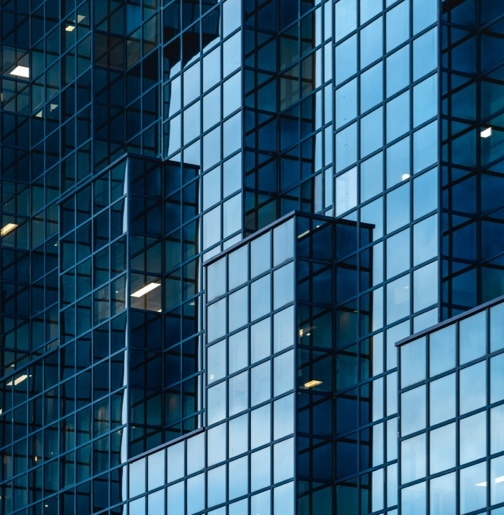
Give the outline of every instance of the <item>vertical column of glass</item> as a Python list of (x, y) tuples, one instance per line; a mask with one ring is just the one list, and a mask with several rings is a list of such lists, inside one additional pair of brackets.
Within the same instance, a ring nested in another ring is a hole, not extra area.
[(191, 431), (201, 426), (201, 373), (202, 375), (200, 305), (202, 301), (200, 228), (201, 220), (198, 210), (200, 190), (199, 167), (187, 165), (181, 167), (179, 163), (167, 162), (164, 169), (164, 259), (163, 263), (164, 299), (164, 328), (165, 332), (164, 353), (165, 381), (163, 387), (165, 412), (164, 417), (165, 439), (169, 440)]
[[(56, 471), (44, 469), (44, 480), (46, 484), (51, 481), (59, 495), (59, 505), (66, 510), (75, 509), (77, 497), (81, 507), (94, 511), (105, 508), (111, 503), (119, 502), (117, 486), (120, 480), (117, 471), (121, 460), (124, 428), (126, 424), (123, 414), (126, 348), (126, 269), (127, 265), (126, 182), (126, 161), (123, 160), (97, 177), (92, 181), (61, 201), (60, 214), (60, 312), (60, 345), (54, 357), (60, 368), (59, 387), (46, 380), (44, 388), (53, 388), (44, 394), (44, 445), (56, 459)], [(59, 405), (49, 402), (54, 394), (59, 401)], [(58, 502), (56, 496), (47, 502)]]
[(467, 1), (457, 4), (446, 1), (443, 5), (443, 79), (445, 86), (443, 101), (443, 115), (447, 121), (443, 136), (443, 248), (444, 271), (443, 278), (443, 317), (449, 317), (503, 293), (502, 247), (500, 243), (504, 225), (500, 211), (503, 205), (497, 193), (501, 188), (503, 155), (502, 146), (503, 130), (501, 120), (503, 106), (499, 96), (502, 86), (501, 75), (503, 64), (500, 52), (499, 24), (504, 14), (502, 10), (487, 2), (479, 4)]
[[(281, 2), (267, 1), (258, 6), (247, 5), (244, 15), (244, 63), (245, 67), (244, 98), (246, 113), (244, 124), (246, 153), (244, 157), (244, 175), (246, 195), (245, 206), (245, 222), (247, 231), (251, 232), (265, 226), (277, 218), (295, 209), (306, 211), (314, 211), (315, 185), (314, 181), (316, 146), (317, 139), (314, 132), (322, 120), (316, 118), (316, 103), (322, 105), (320, 91), (315, 95), (315, 89), (322, 81), (321, 51), (315, 52), (315, 44), (320, 42), (320, 27), (321, 9), (313, 10), (313, 1), (298, 0)], [(319, 190), (322, 183), (316, 183)]]
[(272, 229), (261, 233), (244, 244), (229, 251), (207, 265), (207, 306), (206, 361), (207, 397), (206, 409), (208, 444), (207, 463), (208, 507), (227, 500), (233, 513), (294, 512), (295, 443), (294, 436), (294, 404), (295, 356), (293, 344), (294, 320), (294, 219), (290, 218)]

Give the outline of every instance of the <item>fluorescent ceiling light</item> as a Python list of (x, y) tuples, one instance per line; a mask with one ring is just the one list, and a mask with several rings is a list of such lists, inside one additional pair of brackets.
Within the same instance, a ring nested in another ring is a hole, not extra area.
[(504, 476), (499, 476), (495, 478), (495, 483), (500, 483), (504, 482)]
[(10, 75), (26, 78), (30, 78), (30, 71), (29, 67), (18, 65), (10, 72)]
[(0, 415), (2, 415), (3, 411), (4, 410), (0, 408)]
[(8, 384), (7, 382), (7, 386), (17, 386), (28, 378), (28, 374), (24, 374), (11, 381)]
[(65, 28), (66, 31), (69, 32), (73, 32), (75, 29), (75, 25), (71, 24), (68, 24)]
[(482, 138), (487, 138), (491, 136), (492, 134), (492, 127), (488, 127), (480, 132), (481, 139)]
[(310, 234), (311, 231), (309, 230), (307, 230), (297, 236), (298, 239), (301, 239), (309, 234)]
[(12, 223), (8, 223), (0, 229), (0, 235), (1, 237), (5, 237), (7, 235), (11, 232), (15, 230), (18, 226), (18, 224)]
[(86, 20), (86, 16), (82, 15), (77, 15), (77, 23), (79, 23), (83, 21), (85, 18)]
[(145, 286), (137, 290), (131, 294), (132, 297), (139, 298), (145, 295), (155, 289), (162, 285), (159, 283), (150, 283)]
[(410, 174), (409, 173), (406, 173), (402, 174), (401, 178), (402, 180), (406, 180), (410, 178)]
[(484, 481), (476, 484), (474, 485), (480, 487), (486, 487), (487, 485), (487, 483), (488, 482)]
[(304, 386), (306, 388), (312, 388), (319, 385), (323, 383), (322, 381), (313, 379), (315, 380), (311, 380), (305, 383)]

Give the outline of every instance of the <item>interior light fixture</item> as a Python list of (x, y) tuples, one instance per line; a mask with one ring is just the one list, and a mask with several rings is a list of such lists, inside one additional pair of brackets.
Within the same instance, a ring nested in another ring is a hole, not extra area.
[(499, 476), (495, 478), (495, 483), (500, 483), (504, 482), (504, 476)]
[(27, 374), (23, 374), (12, 381), (12, 379), (8, 384), (7, 382), (7, 386), (17, 386), (28, 378), (28, 376)]
[(29, 67), (20, 65), (17, 65), (10, 73), (10, 75), (16, 76), (24, 78), (29, 78), (30, 76), (30, 71)]
[(79, 23), (83, 21), (85, 18), (86, 20), (86, 16), (82, 15), (77, 15), (77, 23)]
[(157, 288), (162, 285), (159, 283), (154, 283), (154, 282), (148, 284), (132, 293), (131, 296), (137, 298), (139, 298), (145, 295), (153, 290)]
[(68, 24), (65, 28), (66, 31), (69, 32), (73, 32), (75, 29), (75, 25), (71, 24)]
[(297, 236), (297, 239), (301, 239), (309, 234), (310, 234), (311, 231), (309, 230), (307, 230)]
[(480, 487), (485, 487), (487, 486), (487, 482), (485, 481), (475, 484), (475, 486)]
[(4, 237), (13, 231), (18, 227), (18, 224), (12, 223), (8, 223), (0, 229), (0, 236), (3, 237)]
[(323, 383), (322, 381), (313, 379), (305, 383), (304, 386), (306, 388), (312, 388), (316, 386), (318, 386)]
[(489, 138), (492, 134), (492, 127), (488, 127), (488, 128), (481, 130), (480, 135), (481, 138)]
[(2, 415), (3, 411), (4, 410), (0, 408), (0, 415)]
[(402, 174), (401, 178), (403, 181), (408, 179), (410, 178), (410, 174), (409, 173), (406, 173)]

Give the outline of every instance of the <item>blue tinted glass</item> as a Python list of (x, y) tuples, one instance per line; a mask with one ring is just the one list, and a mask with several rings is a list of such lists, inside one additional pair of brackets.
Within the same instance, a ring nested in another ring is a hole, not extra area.
[(390, 56), (386, 60), (386, 90), (387, 96), (390, 96), (409, 85), (409, 74), (410, 66), (409, 47), (405, 46)]
[[(360, 112), (365, 112), (383, 100), (383, 63), (379, 62), (374, 66), (360, 75)], [(337, 115), (338, 110), (336, 112)]]
[(387, 51), (391, 50), (395, 47), (406, 41), (409, 37), (409, 3), (407, 0), (403, 0), (399, 5), (387, 12), (386, 21), (386, 47)]

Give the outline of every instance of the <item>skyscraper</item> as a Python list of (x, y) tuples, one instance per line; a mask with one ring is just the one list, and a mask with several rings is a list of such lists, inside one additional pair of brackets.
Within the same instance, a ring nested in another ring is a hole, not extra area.
[(504, 513), (502, 360), (504, 272), (502, 172), (504, 160), (502, 112), (504, 5), (492, 0), (0, 0), (0, 284), (0, 514), (95, 514), (393, 514)]

